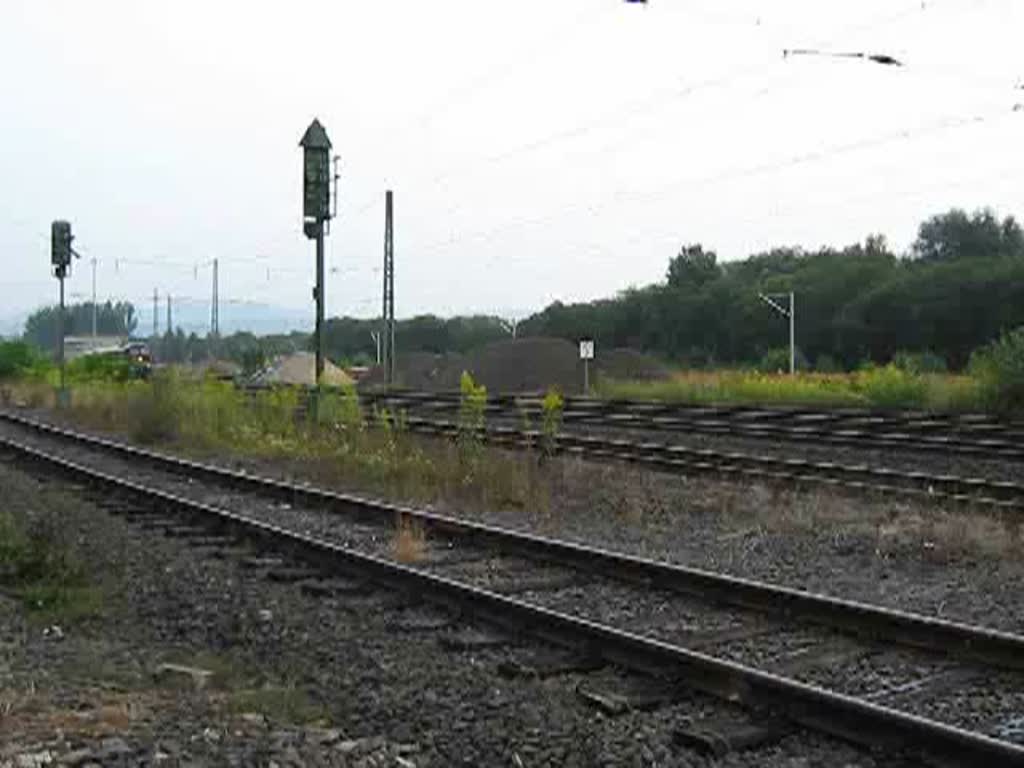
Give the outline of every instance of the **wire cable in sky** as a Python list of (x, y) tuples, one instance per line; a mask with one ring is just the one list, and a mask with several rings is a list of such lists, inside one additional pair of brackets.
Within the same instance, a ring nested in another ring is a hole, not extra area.
[(1014, 111), (1000, 104), (996, 109), (982, 114), (946, 116), (916, 129), (902, 129), (802, 153), (781, 160), (728, 170), (704, 176), (674, 181), (653, 191), (618, 193), (601, 202), (575, 204), (537, 217), (521, 219), (510, 225), (503, 225), (454, 238), (446, 238), (415, 248), (419, 255), (448, 247), (465, 240), (487, 240), (510, 229), (546, 223), (574, 213), (584, 212), (595, 215), (615, 204), (650, 202), (688, 189), (787, 170), (794, 167), (816, 163), (836, 157), (889, 145), (896, 142), (909, 141), (938, 133), (981, 124), (1012, 115)]

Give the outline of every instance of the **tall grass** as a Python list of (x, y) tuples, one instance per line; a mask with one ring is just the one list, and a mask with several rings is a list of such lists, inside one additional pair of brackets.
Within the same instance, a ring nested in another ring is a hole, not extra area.
[(142, 443), (167, 445), (200, 455), (227, 454), (269, 461), (282, 466), (301, 465), (303, 473), (328, 483), (418, 502), (445, 500), (494, 501), (506, 508), (526, 508), (537, 503), (534, 457), (481, 449), (468, 464), (463, 446), (418, 438), (406, 432), (404, 414), (381, 412), (368, 415), (378, 422), (370, 429), (354, 388), (324, 389), (318, 393), (318, 406), (303, 419), (299, 406), (299, 391), (291, 387), (246, 394), (229, 383), (214, 381), (192, 382), (167, 372), (144, 382), (94, 382), (74, 387), (68, 416), (84, 426), (121, 432)]
[(884, 409), (918, 409), (936, 411), (963, 411), (984, 409), (986, 404), (981, 383), (976, 377), (914, 372), (890, 365), (849, 373), (799, 373), (794, 376), (746, 371), (685, 371), (663, 381), (625, 381), (603, 380), (598, 385), (599, 394), (608, 398), (648, 399), (697, 404), (800, 405), (827, 407), (862, 407)]

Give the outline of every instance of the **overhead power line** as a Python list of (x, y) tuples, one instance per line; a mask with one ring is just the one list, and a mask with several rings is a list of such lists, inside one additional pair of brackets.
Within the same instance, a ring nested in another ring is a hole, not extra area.
[(783, 159), (672, 182), (654, 191), (619, 193), (599, 203), (582, 203), (572, 205), (534, 217), (463, 235), (441, 239), (416, 248), (419, 254), (448, 247), (465, 240), (476, 242), (485, 241), (512, 229), (546, 223), (576, 213), (586, 212), (595, 215), (613, 205), (624, 203), (649, 202), (669, 196), (681, 189), (688, 189), (770, 173), (819, 162), (836, 157), (889, 145), (896, 142), (907, 141), (943, 132), (986, 123), (996, 118), (1005, 118), (1020, 110), (1011, 110), (1001, 105), (996, 109), (985, 113), (966, 116), (949, 115), (915, 129), (902, 129), (802, 153)]
[(835, 52), (806, 48), (798, 48), (794, 49), (783, 49), (783, 59), (798, 56), (816, 56), (836, 58), (852, 58), (870, 61), (881, 65), (903, 67), (904, 63), (891, 55), (885, 54), (858, 52)]

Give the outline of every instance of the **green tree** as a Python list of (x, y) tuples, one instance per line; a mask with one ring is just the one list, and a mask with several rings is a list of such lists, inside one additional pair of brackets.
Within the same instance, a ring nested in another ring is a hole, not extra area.
[(932, 217), (921, 224), (911, 252), (923, 262), (944, 262), (967, 258), (1024, 258), (1024, 231), (1011, 215), (1000, 221), (991, 209), (980, 209), (969, 215), (962, 209), (954, 208), (947, 212)]
[(699, 288), (718, 277), (720, 272), (717, 262), (717, 254), (713, 251), (704, 251), (703, 246), (699, 244), (691, 244), (681, 248), (679, 254), (670, 260), (667, 272), (667, 282), (670, 288), (690, 287)]

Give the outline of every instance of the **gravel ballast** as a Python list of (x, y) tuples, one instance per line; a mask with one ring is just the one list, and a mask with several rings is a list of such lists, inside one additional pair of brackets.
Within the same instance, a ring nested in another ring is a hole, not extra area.
[[(816, 766), (881, 767), (900, 763), (859, 753), (841, 744), (804, 733), (788, 736), (776, 745), (720, 758), (703, 757), (673, 743), (673, 733), (709, 718), (743, 715), (705, 697), (692, 695), (653, 711), (629, 710), (612, 717), (582, 700), (578, 687), (609, 691), (647, 683), (614, 670), (536, 679), (503, 677), (498, 669), (512, 657), (528, 660), (549, 650), (529, 644), (472, 646), (441, 642), (448, 636), (490, 631), (460, 623), (444, 629), (421, 629), (426, 618), (445, 619), (434, 610), (377, 591), (312, 597), (297, 583), (275, 582), (250, 564), (257, 553), (236, 551), (238, 546), (199, 549), (101, 508), (52, 480), (41, 482), (3, 465), (0, 472), (5, 508), (28, 515), (57, 515), (105, 598), (99, 616), (46, 626), (6, 596), (0, 606), (0, 766), (49, 765), (130, 765), (525, 766)], [(156, 680), (162, 663), (211, 672), (212, 679), (201, 686)]]

